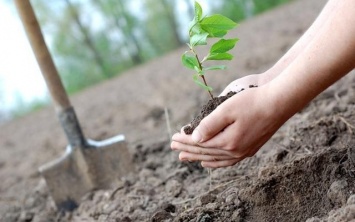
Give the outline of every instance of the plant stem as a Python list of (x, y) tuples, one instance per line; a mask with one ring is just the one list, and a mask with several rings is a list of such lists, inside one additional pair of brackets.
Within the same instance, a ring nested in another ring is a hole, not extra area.
[[(208, 86), (205, 78), (204, 75), (201, 75), (201, 77), (205, 85)], [(214, 98), (210, 90), (207, 90), (212, 100)]]
[[(197, 54), (193, 48), (190, 48), (191, 52), (195, 55), (195, 57), (197, 60), (199, 65), (199, 69), (202, 71), (203, 70), (202, 63), (199, 58)], [(205, 75), (199, 75), (202, 79), (206, 87), (208, 87), (207, 81), (206, 80), (204, 76)], [(214, 98), (210, 90), (207, 90), (209, 94), (209, 95), (211, 98), (212, 99)]]

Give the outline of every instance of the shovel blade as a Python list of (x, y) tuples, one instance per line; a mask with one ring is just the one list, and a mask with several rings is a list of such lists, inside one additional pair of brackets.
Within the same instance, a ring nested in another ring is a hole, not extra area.
[(59, 210), (71, 211), (77, 207), (85, 194), (95, 189), (107, 189), (119, 182), (121, 178), (134, 171), (134, 166), (131, 160), (130, 154), (123, 136), (121, 135), (100, 142), (88, 140), (90, 147), (78, 147), (74, 148), (68, 147), (66, 152), (62, 157), (47, 164), (39, 168), (40, 173), (43, 175), (50, 193), (56, 205)]

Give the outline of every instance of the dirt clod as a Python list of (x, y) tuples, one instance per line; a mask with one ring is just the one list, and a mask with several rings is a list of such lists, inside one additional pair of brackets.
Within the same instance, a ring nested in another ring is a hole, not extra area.
[(212, 194), (208, 193), (209, 194), (206, 194), (200, 197), (199, 199), (201, 203), (202, 206), (208, 204), (208, 203), (212, 203), (216, 200), (216, 196)]
[(346, 203), (347, 197), (348, 196), (347, 191), (348, 183), (344, 180), (335, 180), (331, 185), (327, 193), (327, 196), (334, 205), (343, 205)]
[(154, 214), (151, 219), (151, 222), (158, 222), (165, 221), (173, 217), (172, 216), (169, 212), (168, 212), (164, 210), (160, 210), (155, 213)]
[(202, 119), (206, 117), (208, 115), (219, 106), (223, 102), (231, 97), (237, 93), (235, 92), (229, 92), (226, 96), (214, 97), (214, 98), (209, 100), (206, 105), (203, 106), (199, 115), (196, 116), (189, 125), (184, 128), (184, 131), (187, 135), (192, 134), (193, 130), (198, 126)]

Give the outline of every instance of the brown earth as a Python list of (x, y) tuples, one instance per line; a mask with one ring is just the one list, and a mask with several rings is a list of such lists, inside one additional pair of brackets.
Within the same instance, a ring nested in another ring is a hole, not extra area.
[[(56, 211), (43, 180), (37, 171), (38, 167), (58, 157), (64, 152), (66, 141), (51, 107), (2, 125), (0, 135), (0, 221), (196, 221), (200, 222), (215, 221), (355, 221), (355, 72), (351, 73), (321, 94), (303, 110), (288, 121), (256, 155), (228, 168), (213, 170), (211, 175), (196, 163), (180, 163), (176, 153), (171, 151), (169, 145), (169, 135), (164, 114), (165, 107), (169, 110), (171, 126), (175, 132), (192, 119), (200, 108), (208, 99), (208, 95), (195, 86), (186, 70), (180, 64), (180, 57), (185, 47), (134, 69), (116, 78), (93, 87), (71, 98), (85, 132), (88, 138), (101, 140), (121, 133), (125, 133), (138, 173), (123, 178), (121, 183), (109, 190), (97, 190), (86, 195), (78, 209), (71, 214), (61, 214)], [(211, 85), (218, 93), (231, 81), (246, 74), (261, 72), (271, 66), (297, 39), (311, 23), (324, 5), (326, 0), (299, 0), (242, 23), (233, 35), (241, 39), (234, 52), (236, 59), (225, 74), (208, 76)]]
[[(202, 106), (201, 110), (200, 111), (188, 125), (184, 126), (184, 131), (187, 135), (191, 135), (196, 127), (200, 124), (201, 121), (211, 113), (220, 105), (228, 99), (240, 92), (245, 90), (243, 87), (241, 90), (236, 92), (232, 91), (229, 92), (225, 95), (217, 96), (219, 97), (214, 96), (206, 102), (206, 104)], [(258, 86), (252, 85), (250, 85), (249, 88), (257, 87)]]
[(194, 117), (194, 119), (188, 125), (184, 127), (184, 131), (187, 135), (191, 135), (195, 128), (199, 125), (201, 121), (213, 111), (221, 104), (228, 99), (237, 94), (236, 92), (232, 92), (232, 91), (227, 94), (228, 95), (222, 96), (214, 97), (208, 100), (208, 102), (204, 105), (202, 107), (199, 114)]

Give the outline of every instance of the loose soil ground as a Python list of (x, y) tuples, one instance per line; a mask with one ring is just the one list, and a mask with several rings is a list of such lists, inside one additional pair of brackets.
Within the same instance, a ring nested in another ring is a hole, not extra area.
[[(72, 100), (86, 135), (90, 138), (100, 140), (122, 133), (126, 136), (131, 154), (137, 169), (136, 174), (129, 174), (111, 189), (94, 191), (86, 195), (78, 209), (69, 215), (57, 212), (43, 180), (37, 170), (39, 166), (62, 155), (67, 143), (51, 107), (2, 125), (0, 133), (0, 222), (21, 221), (194, 221), (198, 222), (219, 221), (348, 221), (355, 220), (355, 72), (351, 73), (321, 94), (303, 110), (290, 119), (254, 157), (246, 159), (232, 167), (213, 170), (211, 175), (197, 163), (183, 163), (178, 161), (177, 153), (171, 151), (164, 110), (169, 109), (170, 123), (174, 131), (179, 131), (182, 126), (189, 123), (208, 99), (208, 95), (195, 86), (189, 75), (180, 64), (180, 55), (186, 50), (182, 48), (158, 59), (131, 70), (119, 77), (103, 83), (74, 96)], [(233, 53), (238, 56), (224, 76), (212, 75), (208, 77), (211, 85), (218, 93), (231, 81), (246, 74), (258, 73), (268, 68), (292, 45), (311, 23), (327, 1), (298, 0), (242, 23), (233, 35), (241, 39)]]

